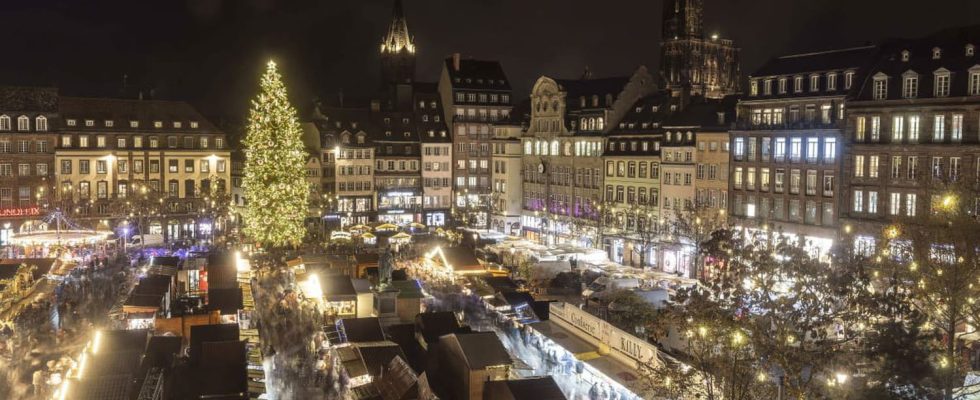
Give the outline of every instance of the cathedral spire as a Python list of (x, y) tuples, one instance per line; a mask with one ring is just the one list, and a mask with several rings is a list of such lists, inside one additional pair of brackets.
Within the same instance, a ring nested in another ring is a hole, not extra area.
[(397, 53), (404, 50), (410, 53), (415, 53), (415, 47), (412, 39), (408, 31), (407, 21), (405, 17), (401, 0), (395, 0), (391, 24), (386, 35), (381, 44), (381, 53)]

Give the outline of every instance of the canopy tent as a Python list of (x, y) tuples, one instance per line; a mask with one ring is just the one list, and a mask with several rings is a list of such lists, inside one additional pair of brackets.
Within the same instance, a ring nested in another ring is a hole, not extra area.
[(404, 244), (405, 244), (411, 241), (412, 236), (404, 232), (400, 232), (400, 233), (394, 235), (389, 238), (389, 242), (393, 243)]
[(348, 228), (349, 231), (357, 231), (368, 232), (372, 230), (373, 229), (369, 226), (361, 224), (357, 224), (359, 225), (355, 225)]
[(398, 226), (395, 225), (390, 223), (386, 223), (384, 224), (379, 225), (374, 229), (377, 231), (394, 231), (398, 230)]
[(408, 225), (412, 228), (419, 229), (423, 229), (427, 228), (427, 226), (423, 224), (416, 222), (414, 222)]

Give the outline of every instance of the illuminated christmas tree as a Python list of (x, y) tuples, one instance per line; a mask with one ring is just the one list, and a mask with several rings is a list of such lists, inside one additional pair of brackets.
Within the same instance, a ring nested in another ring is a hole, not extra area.
[(301, 128), (297, 120), (296, 111), (289, 103), (286, 89), (274, 62), (270, 61), (260, 83), (261, 91), (252, 103), (244, 144), (246, 160), (243, 184), (247, 201), (244, 222), (244, 233), (258, 243), (275, 247), (296, 246), (300, 244), (305, 232), (303, 222), (307, 212), (308, 187), (305, 176), (305, 153)]

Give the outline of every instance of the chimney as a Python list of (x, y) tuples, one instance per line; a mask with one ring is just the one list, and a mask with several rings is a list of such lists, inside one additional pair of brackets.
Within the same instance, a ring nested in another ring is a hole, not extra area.
[(344, 106), (344, 96), (343, 89), (340, 89), (338, 93), (338, 99), (339, 105), (342, 109)]
[(458, 72), (460, 69), (461, 54), (457, 52), (456, 52), (452, 54), (453, 69)]
[(719, 126), (723, 126), (725, 123), (725, 112), (717, 112), (717, 118), (718, 124)]

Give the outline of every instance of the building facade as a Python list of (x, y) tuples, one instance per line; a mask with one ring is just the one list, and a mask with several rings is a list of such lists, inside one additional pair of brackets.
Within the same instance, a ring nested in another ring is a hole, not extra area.
[(444, 116), (451, 129), (453, 140), (453, 168), (455, 196), (454, 200), (457, 214), (466, 220), (459, 223), (484, 228), (488, 227), (490, 198), (492, 192), (491, 179), (491, 139), (494, 122), (508, 117), (512, 107), (510, 83), (499, 62), (482, 60), (464, 59), (457, 53), (445, 60), (438, 86), (444, 109)]
[(212, 221), (206, 213), (211, 200), (230, 193), (230, 155), (224, 134), (212, 125), (187, 103), (170, 101), (107, 99), (60, 97), (59, 110), (65, 126), (59, 131), (54, 157), (57, 198), (63, 210), (74, 210), (75, 218), (82, 221), (102, 221), (111, 224), (146, 221), (147, 226), (136, 228), (150, 234), (163, 234), (167, 238), (206, 238), (220, 221)]
[(494, 135), (492, 141), (492, 162), (493, 170), (492, 175), (491, 216), (490, 229), (508, 235), (521, 236), (521, 228), (522, 190), (521, 186), (522, 172), (522, 157), (521, 138), (527, 126), (525, 119), (529, 110), (529, 102), (524, 102), (521, 106), (515, 107), (508, 119), (497, 122), (494, 126)]
[(654, 78), (641, 66), (632, 76), (611, 78), (593, 79), (587, 75), (578, 80), (562, 80), (545, 77), (539, 78), (532, 89), (529, 127), (522, 138), (523, 154), (523, 201), (522, 228), (526, 237), (551, 244), (569, 242), (586, 247), (599, 247), (597, 242), (601, 228), (599, 207), (602, 201), (605, 136), (627, 112), (631, 105), (655, 89)]
[[(848, 103), (848, 127), (843, 139), (849, 149), (843, 164), (844, 180), (842, 198), (841, 231), (857, 252), (871, 254), (879, 245), (876, 241), (890, 224), (901, 218), (909, 218), (929, 212), (942, 202), (944, 188), (955, 187), (973, 189), (980, 180), (980, 59), (976, 49), (980, 44), (968, 39), (980, 37), (976, 27), (951, 31), (954, 35), (939, 34), (913, 40), (897, 40), (883, 43), (853, 101)], [(973, 203), (974, 199), (954, 199)]]
[(41, 218), (43, 210), (53, 198), (53, 192), (55, 188), (53, 161), (59, 119), (59, 98), (57, 89), (51, 88), (1, 87), (0, 94), (4, 100), (0, 104), (0, 230), (0, 242), (6, 243), (12, 233), (44, 228)]
[(739, 51), (732, 40), (720, 38), (716, 33), (706, 38), (703, 27), (703, 0), (664, 0), (663, 5), (663, 16), (661, 43), (661, 74), (667, 90), (677, 90), (683, 87), (689, 87), (693, 95), (702, 95), (709, 98), (719, 98), (739, 92), (740, 80)]
[(873, 46), (777, 57), (766, 64), (750, 77), (750, 93), (740, 101), (738, 126), (731, 133), (731, 190), (733, 198), (729, 209), (739, 224), (747, 227), (780, 229), (785, 233), (801, 236), (816, 254), (826, 254), (836, 238), (840, 203), (841, 149), (845, 107), (862, 81), (864, 68), (874, 52)]

